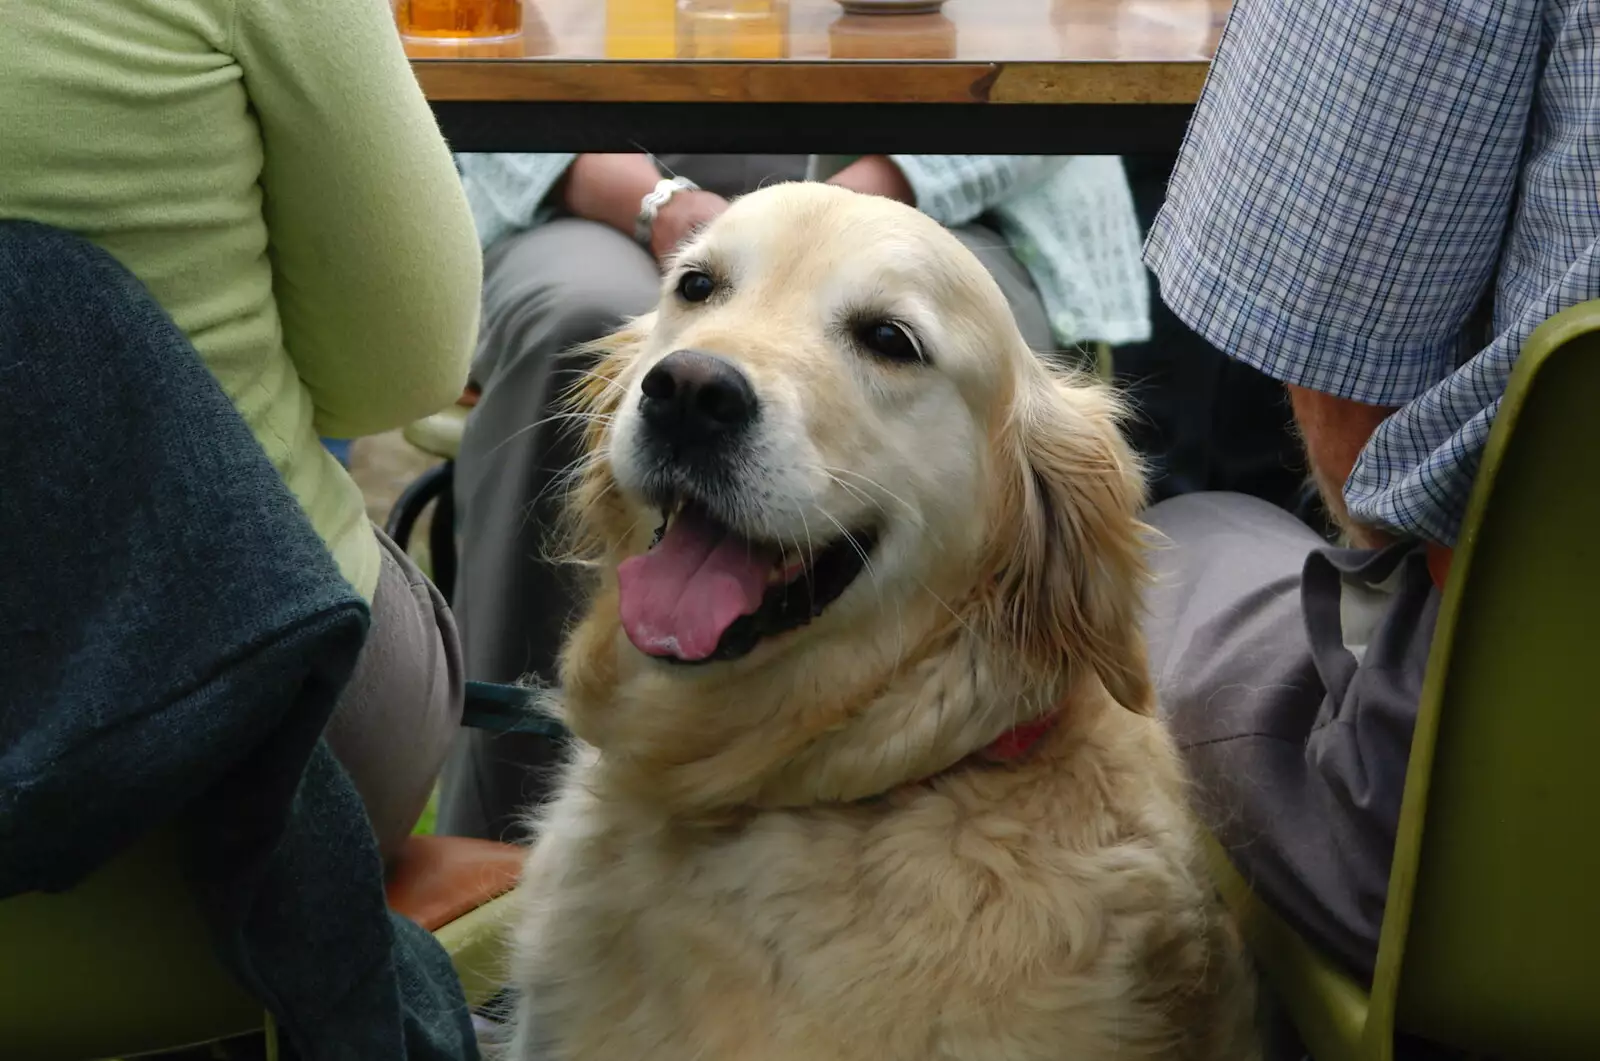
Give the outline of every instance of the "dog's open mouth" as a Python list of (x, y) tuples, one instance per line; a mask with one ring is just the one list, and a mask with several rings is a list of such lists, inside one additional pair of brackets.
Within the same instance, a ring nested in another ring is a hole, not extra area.
[(747, 654), (762, 640), (805, 625), (835, 601), (864, 570), (878, 537), (875, 531), (850, 531), (824, 544), (783, 547), (746, 538), (719, 521), (704, 506), (692, 501), (678, 504), (667, 515), (649, 552), (625, 560), (618, 569), (621, 621), (630, 640), (642, 652), (671, 662), (704, 663), (737, 659)]

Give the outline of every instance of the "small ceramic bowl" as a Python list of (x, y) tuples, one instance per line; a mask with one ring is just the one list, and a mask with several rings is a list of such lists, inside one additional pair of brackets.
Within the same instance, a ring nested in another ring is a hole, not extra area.
[(945, 0), (837, 0), (846, 12), (853, 14), (872, 15), (899, 14), (926, 14), (939, 12)]
[(882, 60), (946, 60), (955, 58), (957, 49), (957, 28), (949, 18), (940, 14), (902, 14), (893, 17), (860, 15), (845, 13), (829, 26), (829, 57), (836, 59)]

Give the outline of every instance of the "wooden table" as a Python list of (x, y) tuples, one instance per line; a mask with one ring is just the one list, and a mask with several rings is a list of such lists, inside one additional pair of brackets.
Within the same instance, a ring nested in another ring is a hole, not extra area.
[(735, 21), (709, 14), (716, 0), (525, 0), (525, 32), (516, 40), (487, 45), (407, 43), (416, 73), (455, 149), (466, 151), (594, 150), (716, 152), (1130, 153), (1175, 150), (1201, 86), (1231, 0), (949, 0), (937, 15), (848, 15), (832, 0), (737, 0), (749, 17)]

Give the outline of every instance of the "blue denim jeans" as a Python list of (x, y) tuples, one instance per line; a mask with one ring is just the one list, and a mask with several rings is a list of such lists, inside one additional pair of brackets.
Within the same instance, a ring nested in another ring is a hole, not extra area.
[(321, 440), (325, 448), (344, 466), (348, 468), (352, 441), (325, 438)]

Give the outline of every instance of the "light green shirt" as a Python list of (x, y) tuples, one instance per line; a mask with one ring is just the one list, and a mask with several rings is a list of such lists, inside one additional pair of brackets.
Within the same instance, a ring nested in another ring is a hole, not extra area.
[(475, 337), (481, 277), (481, 254), (454, 166), (399, 45), (388, 6), (379, 0), (0, 0), (0, 217), (34, 220), (81, 234), (109, 251), (142, 280), (197, 348), (298, 498), (354, 588), (370, 598), (378, 581), (379, 553), (357, 485), (319, 443), (319, 436), (350, 438), (391, 429), (451, 404), (463, 385)]

